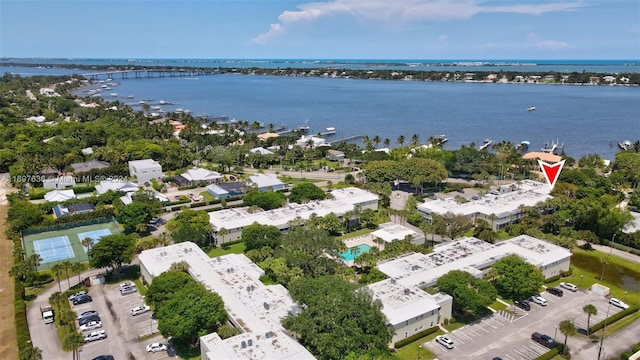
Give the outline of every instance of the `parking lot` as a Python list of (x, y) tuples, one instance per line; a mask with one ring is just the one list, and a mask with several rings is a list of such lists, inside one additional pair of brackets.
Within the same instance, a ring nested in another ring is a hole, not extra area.
[[(564, 297), (557, 297), (546, 292), (541, 294), (548, 302), (548, 306), (541, 306), (531, 302), (531, 310), (527, 312), (518, 308), (517, 312), (518, 316), (502, 316), (496, 313), (482, 320), (458, 329), (446, 335), (454, 344), (454, 348), (450, 350), (434, 341), (429, 342), (422, 345), (428, 348), (440, 359), (490, 359), (494, 357), (500, 357), (504, 359), (533, 359), (550, 350), (530, 339), (533, 332), (538, 332), (555, 338), (558, 343), (564, 343), (564, 335), (555, 329), (562, 320), (572, 320), (577, 328), (587, 329), (587, 316), (582, 309), (585, 305), (590, 303), (596, 306), (598, 313), (591, 317), (590, 325), (595, 324), (605, 318), (609, 308), (609, 316), (623, 310), (614, 306), (609, 307), (608, 298), (603, 297), (584, 290), (573, 292), (564, 289)], [(589, 341), (573, 337), (568, 340), (569, 347), (574, 341)]]
[[(89, 293), (93, 298), (92, 302), (71, 307), (78, 314), (92, 309), (98, 311), (102, 324), (101, 330), (105, 330), (107, 334), (107, 339), (99, 340), (85, 344), (81, 349), (81, 358), (90, 359), (100, 355), (112, 354), (116, 359), (163, 359), (175, 357), (173, 350), (154, 353), (147, 353), (145, 347), (149, 344), (155, 342), (166, 342), (159, 333), (143, 341), (138, 341), (138, 337), (157, 332), (157, 321), (152, 318), (152, 313), (148, 312), (134, 316), (131, 315), (131, 309), (144, 304), (144, 300), (138, 291), (127, 295), (121, 295), (118, 284), (95, 286), (90, 288)], [(84, 335), (90, 332), (86, 331)]]

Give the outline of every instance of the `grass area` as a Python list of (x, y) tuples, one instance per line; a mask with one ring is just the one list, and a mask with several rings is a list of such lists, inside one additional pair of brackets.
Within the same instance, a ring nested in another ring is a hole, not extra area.
[(287, 178), (286, 176), (286, 182), (289, 184), (294, 185), (302, 183), (317, 183), (326, 181), (328, 180), (320, 179), (314, 179), (302, 177), (303, 178), (297, 178), (288, 176)]
[(451, 323), (443, 327), (446, 329), (450, 332), (465, 326), (468, 325), (460, 322), (453, 322), (455, 323)]
[[(594, 283), (599, 283), (609, 287), (611, 291), (611, 296), (622, 299), (626, 299), (625, 302), (632, 304), (640, 305), (640, 291), (638, 291), (640, 284), (640, 264), (606, 253), (595, 251), (586, 251), (575, 247), (572, 251), (571, 265), (573, 270), (572, 275), (546, 285), (549, 286), (557, 286), (561, 281), (570, 282), (581, 288), (590, 288)], [(604, 265), (604, 279), (600, 281), (603, 271)], [(608, 264), (603, 264), (602, 260), (608, 262)]]
[(208, 252), (209, 257), (216, 257), (228, 254), (240, 254), (244, 253), (245, 248), (245, 244), (243, 243), (238, 243), (230, 246), (228, 250), (224, 250), (221, 248), (216, 248)]
[(204, 191), (199, 193), (199, 195), (203, 197), (206, 202), (213, 201), (217, 199), (207, 191)]
[[(635, 313), (628, 315), (622, 319), (621, 319), (610, 325), (607, 325), (605, 334), (605, 338), (611, 335), (617, 331), (622, 329), (640, 318), (640, 311), (635, 312)], [(599, 332), (595, 332), (595, 334), (601, 334), (600, 330)]]
[(422, 359), (429, 360), (437, 358), (430, 350), (425, 347), (420, 346), (423, 344), (434, 339), (438, 335), (444, 334), (440, 329), (434, 333), (422, 338), (415, 341), (396, 350), (394, 354), (394, 358), (401, 360), (409, 360)]
[(488, 306), (491, 308), (497, 311), (500, 310), (506, 310), (507, 308), (507, 306), (501, 302), (497, 300)]
[(147, 293), (147, 288), (143, 283), (141, 278), (138, 278), (133, 280), (140, 295), (145, 296)]
[(370, 233), (376, 230), (377, 229), (372, 229), (364, 228), (366, 229), (362, 229), (352, 232), (348, 233), (338, 237), (335, 238), (338, 240), (343, 240), (359, 236)]

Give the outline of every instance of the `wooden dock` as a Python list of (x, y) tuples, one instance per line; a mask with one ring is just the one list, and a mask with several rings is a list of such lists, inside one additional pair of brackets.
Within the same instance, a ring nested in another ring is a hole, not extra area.
[(333, 144), (347, 142), (353, 140), (362, 138), (367, 135), (363, 133), (359, 134), (348, 136), (338, 139), (332, 141)]

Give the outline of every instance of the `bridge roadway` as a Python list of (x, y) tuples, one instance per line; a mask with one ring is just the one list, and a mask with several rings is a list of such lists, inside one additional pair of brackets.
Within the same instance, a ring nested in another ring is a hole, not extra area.
[(120, 75), (121, 79), (126, 79), (130, 76), (134, 78), (165, 77), (199, 76), (200, 75), (212, 75), (219, 74), (219, 69), (206, 69), (208, 70), (200, 69), (133, 69), (131, 70), (111, 70), (84, 74), (81, 75), (92, 80), (111, 79), (116, 75)]

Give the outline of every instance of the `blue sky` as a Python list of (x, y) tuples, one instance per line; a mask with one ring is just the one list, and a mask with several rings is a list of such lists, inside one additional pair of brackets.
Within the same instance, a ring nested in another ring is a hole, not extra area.
[(160, 58), (335, 59), (640, 59), (640, 0), (339, 0), (317, 1), (261, 0), (166, 1), (150, 0), (69, 0), (64, 1), (0, 0), (0, 57)]

